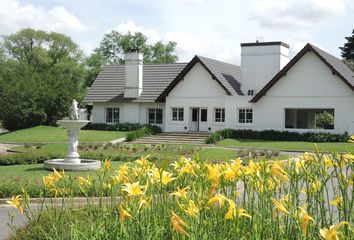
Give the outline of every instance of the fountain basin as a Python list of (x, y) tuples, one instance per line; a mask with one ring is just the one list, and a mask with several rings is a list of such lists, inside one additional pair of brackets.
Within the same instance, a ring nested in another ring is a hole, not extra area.
[(59, 120), (57, 123), (61, 125), (63, 127), (68, 130), (79, 130), (88, 124), (91, 121), (85, 120), (69, 120), (63, 119), (65, 120)]
[(65, 159), (50, 159), (52, 160), (48, 160), (44, 161), (44, 167), (46, 170), (50, 170), (57, 169), (55, 170), (75, 171), (90, 171), (97, 170), (101, 167), (101, 162), (96, 160), (88, 159), (80, 159), (80, 163), (74, 162), (65, 161)]

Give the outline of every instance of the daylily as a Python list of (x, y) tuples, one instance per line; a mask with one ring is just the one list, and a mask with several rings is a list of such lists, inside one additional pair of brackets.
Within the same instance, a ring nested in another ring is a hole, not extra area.
[(278, 201), (273, 198), (271, 199), (275, 206), (277, 211), (279, 212), (277, 213), (284, 213), (288, 215), (291, 213), (286, 209), (286, 207), (284, 205), (283, 201), (282, 200), (278, 200)]
[(141, 158), (135, 161), (135, 162), (144, 167), (147, 167), (148, 166), (150, 162), (148, 160), (149, 156), (144, 157), (142, 156)]
[(124, 209), (123, 209), (122, 205), (119, 205), (119, 217), (121, 222), (124, 222), (125, 218), (132, 218), (131, 214), (127, 211)]
[(313, 218), (309, 216), (307, 211), (306, 210), (306, 206), (305, 204), (301, 207), (298, 208), (300, 209), (299, 216), (299, 220), (301, 227), (302, 230), (305, 237), (307, 236), (307, 231), (309, 222), (312, 221), (313, 223), (315, 222)]
[(21, 197), (22, 196), (18, 195), (15, 197), (11, 197), (13, 198), (9, 201), (7, 201), (5, 202), (13, 207), (18, 208), (21, 213), (25, 212), (24, 211), (24, 210)]
[(198, 213), (199, 215), (199, 210), (198, 205), (195, 204), (193, 200), (189, 200), (188, 207), (186, 210), (186, 212), (189, 216), (193, 217), (197, 217)]
[(281, 166), (280, 161), (275, 161), (272, 165), (271, 170), (274, 177), (279, 178), (279, 180), (284, 181), (288, 181), (289, 179), (287, 173), (283, 170)]
[(339, 206), (340, 207), (343, 203), (343, 198), (341, 197), (337, 197), (339, 198), (332, 200), (334, 201), (330, 201), (330, 204), (337, 207)]
[(85, 185), (92, 186), (92, 178), (91, 176), (87, 176), (87, 178), (85, 178), (80, 176), (76, 178), (78, 179), (76, 180), (78, 180), (80, 185)]
[(186, 223), (177, 215), (172, 211), (172, 215), (171, 219), (172, 227), (173, 230), (185, 235), (189, 236), (189, 235), (183, 227), (188, 227)]
[(126, 183), (124, 187), (123, 186), (122, 191), (124, 191), (128, 193), (128, 195), (132, 196), (136, 196), (144, 194), (143, 193), (142, 188), (144, 187), (140, 186), (139, 181), (137, 182), (130, 184), (132, 183)]
[(177, 191), (173, 192), (174, 193), (170, 194), (181, 198), (186, 200), (187, 199), (187, 195), (186, 190), (190, 189), (188, 188), (190, 187), (186, 187), (182, 189), (181, 190), (178, 186), (177, 189)]
[(219, 175), (216, 165), (207, 164), (205, 165), (208, 169), (208, 175), (207, 179), (216, 182), (214, 181), (218, 181)]
[(343, 221), (339, 223), (330, 227), (328, 230), (328, 228), (324, 228), (320, 229), (320, 235), (323, 239), (328, 240), (339, 240), (338, 234), (337, 232), (338, 228), (345, 224), (349, 225), (349, 223), (345, 221)]
[(104, 166), (107, 172), (109, 172), (111, 168), (111, 160), (107, 159), (104, 161)]
[(176, 179), (177, 178), (173, 178), (172, 176), (173, 174), (166, 171), (163, 171), (162, 173), (161, 180), (163, 185), (166, 185), (172, 181)]
[(218, 202), (220, 209), (224, 204), (226, 199), (227, 199), (224, 195), (220, 194), (217, 194), (217, 195), (213, 197), (208, 201), (208, 205), (216, 205)]
[(348, 142), (353, 143), (354, 143), (354, 135), (350, 136), (349, 140), (348, 141)]

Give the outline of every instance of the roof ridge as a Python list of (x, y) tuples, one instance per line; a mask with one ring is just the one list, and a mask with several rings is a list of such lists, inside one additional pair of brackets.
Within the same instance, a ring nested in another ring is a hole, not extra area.
[(223, 61), (207, 57), (206, 57), (199, 55), (194, 55), (197, 56), (199, 58), (203, 58), (217, 62), (230, 65), (233, 66), (239, 67), (241, 66), (231, 63), (230, 63)]
[[(153, 65), (159, 66), (164, 65), (171, 65), (184, 64), (188, 64), (188, 62), (178, 62), (174, 63), (143, 63), (143, 66), (150, 65), (150, 66)], [(102, 67), (116, 67), (123, 66), (126, 64), (106, 64), (102, 65)]]

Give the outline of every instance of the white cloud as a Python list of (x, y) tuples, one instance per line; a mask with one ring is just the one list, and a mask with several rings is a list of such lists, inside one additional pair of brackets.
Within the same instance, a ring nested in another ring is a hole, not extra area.
[(0, 0), (0, 32), (3, 34), (7, 34), (15, 32), (22, 28), (30, 27), (32, 28), (52, 31), (56, 31), (74, 35), (84, 32), (86, 28), (75, 15), (74, 15), (61, 6), (55, 6), (47, 10), (42, 7), (35, 6), (31, 4), (22, 4), (17, 0)]
[(161, 40), (161, 38), (157, 31), (156, 31), (152, 29), (146, 28), (142, 26), (138, 26), (134, 21), (130, 20), (127, 21), (118, 25), (115, 29), (120, 32), (125, 34), (129, 32), (133, 33), (140, 32), (144, 34), (148, 39), (149, 42), (152, 43), (156, 42)]
[(250, 19), (257, 21), (261, 27), (269, 28), (273, 29), (293, 27), (297, 26), (304, 27), (310, 26), (327, 18), (344, 14), (346, 9), (347, 2), (344, 0), (291, 0), (286, 1), (282, 0), (268, 0), (266, 1), (257, 1), (255, 4), (255, 15)]

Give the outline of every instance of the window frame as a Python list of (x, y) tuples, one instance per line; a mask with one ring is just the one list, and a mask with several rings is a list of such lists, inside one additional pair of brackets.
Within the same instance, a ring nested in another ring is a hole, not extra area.
[[(182, 107), (171, 107), (171, 121), (176, 122), (183, 122), (184, 120), (184, 108)], [(176, 113), (176, 116), (173, 115)]]
[[(120, 123), (120, 108), (118, 107), (106, 107), (105, 110), (105, 122), (108, 124), (113, 124)], [(108, 113), (109, 109), (111, 112), (111, 118), (109, 122), (108, 119), (109, 121), (108, 117)], [(115, 114), (119, 115), (115, 118)]]
[[(163, 108), (148, 108), (148, 123), (151, 124), (163, 124)], [(161, 123), (157, 118), (158, 114), (158, 110), (161, 110)], [(150, 119), (150, 115), (151, 111), (150, 113), (151, 109), (153, 111), (154, 117), (153, 119)]]
[[(214, 108), (214, 123), (225, 123), (225, 108), (223, 108), (219, 107), (221, 108)], [(218, 111), (220, 111), (220, 116), (217, 118)]]
[[(253, 108), (238, 108), (238, 123), (241, 124), (253, 124), (253, 116), (254, 116), (253, 112)], [(251, 114), (251, 118), (248, 118), (247, 114)], [(242, 118), (240, 117), (243, 116)]]

